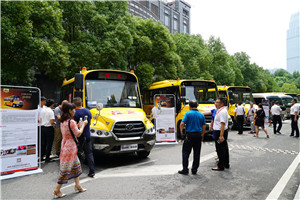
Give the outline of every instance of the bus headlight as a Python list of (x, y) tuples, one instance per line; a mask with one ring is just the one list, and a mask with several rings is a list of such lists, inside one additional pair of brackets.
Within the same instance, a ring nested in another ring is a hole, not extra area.
[(92, 129), (90, 130), (91, 136), (96, 137), (111, 137), (112, 135), (113, 134), (109, 131), (102, 130), (98, 129)]
[(155, 128), (153, 125), (152, 127), (148, 129), (143, 133), (148, 134), (152, 134), (150, 135), (155, 134)]

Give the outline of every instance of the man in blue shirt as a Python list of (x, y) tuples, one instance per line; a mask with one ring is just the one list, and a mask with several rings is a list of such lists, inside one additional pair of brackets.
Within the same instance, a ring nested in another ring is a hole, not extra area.
[(85, 127), (83, 133), (81, 137), (79, 137), (79, 142), (83, 142), (85, 137), (85, 144), (83, 147), (83, 148), (88, 166), (89, 168), (89, 172), (88, 176), (90, 177), (94, 177), (95, 173), (94, 157), (93, 156), (91, 140), (90, 131), (91, 112), (87, 109), (82, 107), (82, 99), (79, 97), (75, 97), (74, 99), (74, 103), (76, 107), (76, 111), (74, 116), (74, 120), (78, 123), (80, 120), (81, 117), (83, 121), (85, 120), (85, 116), (87, 116), (88, 123)]
[(197, 108), (198, 104), (196, 100), (191, 100), (189, 103), (189, 107), (190, 111), (187, 112), (184, 116), (182, 121), (180, 125), (180, 129), (181, 133), (183, 133), (183, 129), (186, 124), (186, 137), (183, 144), (182, 151), (182, 161), (183, 169), (177, 172), (180, 174), (186, 175), (189, 173), (188, 166), (189, 155), (190, 155), (192, 149), (193, 147), (194, 158), (192, 168), (191, 170), (193, 175), (196, 175), (199, 165), (200, 161), (200, 157), (201, 145), (202, 137), (204, 136), (206, 127), (205, 118), (203, 114), (199, 112)]

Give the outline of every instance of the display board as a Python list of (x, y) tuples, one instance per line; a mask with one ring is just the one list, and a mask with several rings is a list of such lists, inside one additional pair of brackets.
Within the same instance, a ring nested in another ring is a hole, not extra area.
[[(40, 97), (40, 91), (38, 88), (15, 86), (9, 86), (1, 85), (1, 103), (0, 107), (1, 117), (1, 123), (0, 127), (1, 131), (1, 179), (9, 174), (23, 171), (36, 170), (40, 168), (38, 164), (38, 108)], [(37, 172), (30, 171), (28, 173), (35, 173)], [(19, 176), (15, 173), (13, 177)]]
[(160, 143), (177, 143), (175, 130), (175, 119), (176, 115), (175, 106), (175, 95), (165, 94), (158, 94), (154, 96), (154, 108), (152, 109), (152, 113), (154, 117), (155, 121), (156, 135), (156, 144)]
[(264, 123), (265, 121), (265, 123), (269, 123), (269, 105), (264, 105), (262, 106), (265, 113)]

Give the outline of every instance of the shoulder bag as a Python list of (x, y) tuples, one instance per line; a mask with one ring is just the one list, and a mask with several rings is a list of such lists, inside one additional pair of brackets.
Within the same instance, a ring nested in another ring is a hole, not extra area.
[(79, 142), (78, 139), (77, 140), (72, 130), (71, 131), (70, 123), (70, 119), (68, 122), (68, 126), (72, 136), (76, 144), (78, 150), (77, 154), (80, 159), (84, 159), (85, 157), (84, 151), (84, 147), (86, 142), (85, 137), (83, 135), (80, 137), (82, 141), (83, 142)]

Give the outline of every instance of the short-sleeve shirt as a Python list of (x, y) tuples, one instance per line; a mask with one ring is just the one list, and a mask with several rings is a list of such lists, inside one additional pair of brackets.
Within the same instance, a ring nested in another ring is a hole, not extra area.
[(255, 110), (254, 105), (251, 109), (250, 107), (248, 111), (248, 116), (254, 116), (254, 115), (256, 111), (256, 108)]
[(299, 105), (295, 104), (293, 105), (292, 106), (290, 110), (290, 115), (295, 115), (295, 113), (296, 111), (299, 116)]
[(54, 110), (55, 120), (57, 129), (58, 128), (60, 127), (60, 121), (57, 117), (59, 114), (61, 116), (63, 113), (63, 111), (62, 111), (60, 106), (57, 106)]
[(280, 115), (280, 112), (283, 110), (280, 108), (281, 107), (275, 104), (271, 107), (271, 111), (272, 115)]
[(244, 115), (245, 111), (244, 112), (244, 107), (242, 106), (237, 106), (235, 109), (235, 111), (237, 116), (240, 115)]
[(212, 116), (212, 117), (213, 122), (217, 111), (217, 109), (213, 109), (211, 110)]
[(87, 121), (88, 119), (88, 124), (86, 125), (84, 129), (83, 134), (85, 137), (86, 138), (90, 138), (90, 125), (91, 117), (91, 113), (88, 109), (84, 108), (79, 108), (81, 109), (77, 109), (74, 116), (74, 120), (78, 123), (80, 120), (81, 117), (83, 121), (85, 119), (83, 118), (87, 115), (88, 116)]
[(204, 115), (197, 110), (195, 109), (196, 110), (191, 110), (186, 113), (183, 118), (182, 121), (183, 122), (186, 124), (186, 132), (201, 132), (202, 130), (202, 126), (206, 124)]
[(218, 110), (217, 111), (214, 121), (213, 125), (213, 129), (216, 130), (221, 130), (221, 122), (225, 123), (224, 131), (225, 130), (229, 129), (228, 128), (228, 114), (227, 107), (223, 106), (225, 107), (223, 107)]
[(53, 119), (53, 120), (55, 119), (54, 114), (54, 113), (51, 108), (44, 106), (43, 106), (42, 110), (41, 110), (39, 118), (40, 118), (40, 122), (41, 126), (50, 127), (52, 126), (51, 122), (49, 121)]

